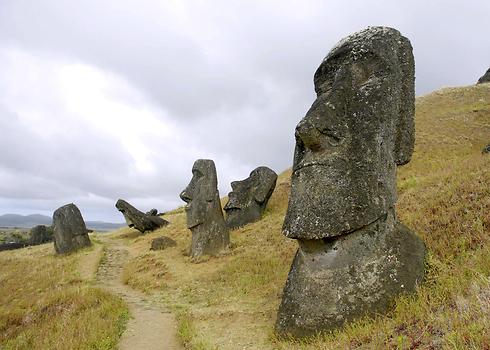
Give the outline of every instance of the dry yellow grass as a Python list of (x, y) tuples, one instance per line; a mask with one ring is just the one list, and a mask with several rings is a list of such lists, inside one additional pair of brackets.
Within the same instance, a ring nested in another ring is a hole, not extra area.
[[(158, 292), (177, 313), (180, 323), (180, 334), (189, 349), (266, 349), (421, 348), (490, 349), (490, 155), (481, 155), (482, 146), (490, 142), (490, 84), (476, 86), (444, 89), (417, 99), (416, 108), (416, 145), (412, 163), (398, 170), (399, 197), (397, 212), (400, 219), (423, 238), (429, 250), (427, 280), (418, 290), (417, 295), (400, 297), (388, 315), (360, 320), (335, 333), (321, 335), (302, 342), (279, 340), (274, 337), (273, 326), (282, 290), (297, 244), (283, 237), (281, 227), (287, 205), (290, 170), (282, 173), (263, 219), (232, 232), (232, 247), (218, 258), (207, 258), (195, 265), (184, 255), (190, 243), (190, 233), (185, 227), (185, 215), (181, 207), (165, 216), (173, 224), (147, 235), (140, 235), (127, 228), (113, 235), (125, 242), (135, 257), (126, 267), (126, 281), (130, 286), (149, 292)], [(166, 235), (178, 241), (178, 246), (164, 251), (149, 252), (151, 238)]]
[[(100, 247), (95, 246), (67, 256), (55, 256), (52, 244), (43, 245), (0, 253), (0, 349), (111, 349), (115, 347), (126, 322), (128, 315), (126, 306), (120, 299), (92, 286), (91, 282), (99, 257)], [(80, 270), (80, 263), (85, 268)]]

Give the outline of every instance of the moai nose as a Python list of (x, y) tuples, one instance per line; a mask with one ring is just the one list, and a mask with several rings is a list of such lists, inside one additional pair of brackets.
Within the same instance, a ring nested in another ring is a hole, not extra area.
[(321, 134), (319, 130), (312, 124), (312, 122), (305, 118), (297, 125), (295, 134), (297, 138), (301, 139), (305, 147), (313, 151), (313, 152), (317, 152), (322, 150), (321, 138)]

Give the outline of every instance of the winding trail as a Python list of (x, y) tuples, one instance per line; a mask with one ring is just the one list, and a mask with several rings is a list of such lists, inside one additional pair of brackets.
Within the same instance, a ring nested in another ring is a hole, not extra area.
[(129, 257), (128, 250), (121, 244), (109, 238), (102, 239), (105, 249), (105, 256), (102, 260), (98, 269), (96, 277), (98, 285), (112, 293), (118, 295), (124, 299), (128, 305), (131, 317), (128, 322), (127, 327), (120, 340), (119, 347), (120, 350), (164, 350), (178, 350), (183, 349), (176, 337), (176, 323), (175, 319), (168, 309), (152, 296), (148, 296), (132, 289), (122, 282), (122, 273), (124, 264), (128, 261)]

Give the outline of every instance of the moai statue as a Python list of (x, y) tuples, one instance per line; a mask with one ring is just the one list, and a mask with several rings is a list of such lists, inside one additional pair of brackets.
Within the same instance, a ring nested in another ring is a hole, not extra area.
[[(157, 229), (165, 226), (169, 224), (169, 222), (155, 215), (150, 215), (154, 213), (153, 212), (145, 214), (137, 209), (127, 202), (121, 199), (116, 202), (116, 208), (122, 213), (124, 217), (126, 222), (130, 228), (134, 228), (143, 233)], [(153, 210), (156, 212), (156, 209)]]
[(187, 216), (187, 226), (192, 232), (191, 257), (196, 258), (206, 255), (215, 255), (229, 245), (229, 232), (224, 221), (217, 184), (217, 177), (215, 165), (212, 160), (200, 159), (195, 161), (192, 170), (193, 176), (191, 181), (185, 190), (180, 194), (180, 198), (187, 203), (185, 208)]
[(73, 203), (61, 207), (56, 210), (53, 215), (53, 237), (55, 250), (57, 254), (62, 254), (72, 252), (91, 245), (86, 226), (80, 211)]
[(414, 61), (410, 42), (395, 29), (383, 27), (370, 27), (339, 42), (324, 59), (313, 77), (317, 98), (308, 112), (296, 127), (296, 142), (289, 203), (282, 231), (286, 237), (298, 240), (299, 246), (286, 282), (276, 324), (277, 333), (301, 337), (340, 327), (346, 322), (365, 315), (385, 312), (397, 294), (413, 291), (424, 275), (425, 246), (418, 236), (397, 221), (395, 213), (396, 191), (396, 166), (409, 163), (414, 148)]
[(267, 203), (275, 188), (277, 178), (277, 174), (268, 167), (262, 166), (253, 170), (248, 178), (241, 181), (235, 181), (231, 183), (232, 191), (228, 195), (229, 199), (227, 204), (223, 207), (226, 213), (226, 223), (229, 228), (232, 229), (260, 220), (263, 213), (266, 207)]

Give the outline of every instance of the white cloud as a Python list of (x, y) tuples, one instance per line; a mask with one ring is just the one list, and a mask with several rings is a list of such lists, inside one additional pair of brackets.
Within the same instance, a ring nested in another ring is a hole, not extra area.
[(111, 0), (70, 2), (54, 0), (25, 1), (2, 0), (0, 6), (0, 146), (0, 212), (52, 212), (56, 207), (72, 201), (80, 205), (86, 219), (123, 220), (112, 205), (120, 196), (145, 209), (167, 210), (180, 204), (179, 193), (190, 181), (192, 164), (196, 158), (214, 158), (217, 168), (221, 194), (226, 195), (231, 181), (244, 178), (256, 166), (267, 165), (279, 172), (291, 165), (294, 143), (294, 128), (314, 100), (312, 75), (324, 56), (339, 39), (369, 25), (389, 25), (397, 28), (411, 40), (414, 47), (418, 94), (443, 86), (471, 84), (488, 68), (490, 53), (487, 37), (487, 25), (490, 2), (482, 0), (466, 1), (416, 1), (404, 2), (383, 0), (307, 1), (291, 0), (275, 1), (170, 1), (144, 0), (136, 2)]

